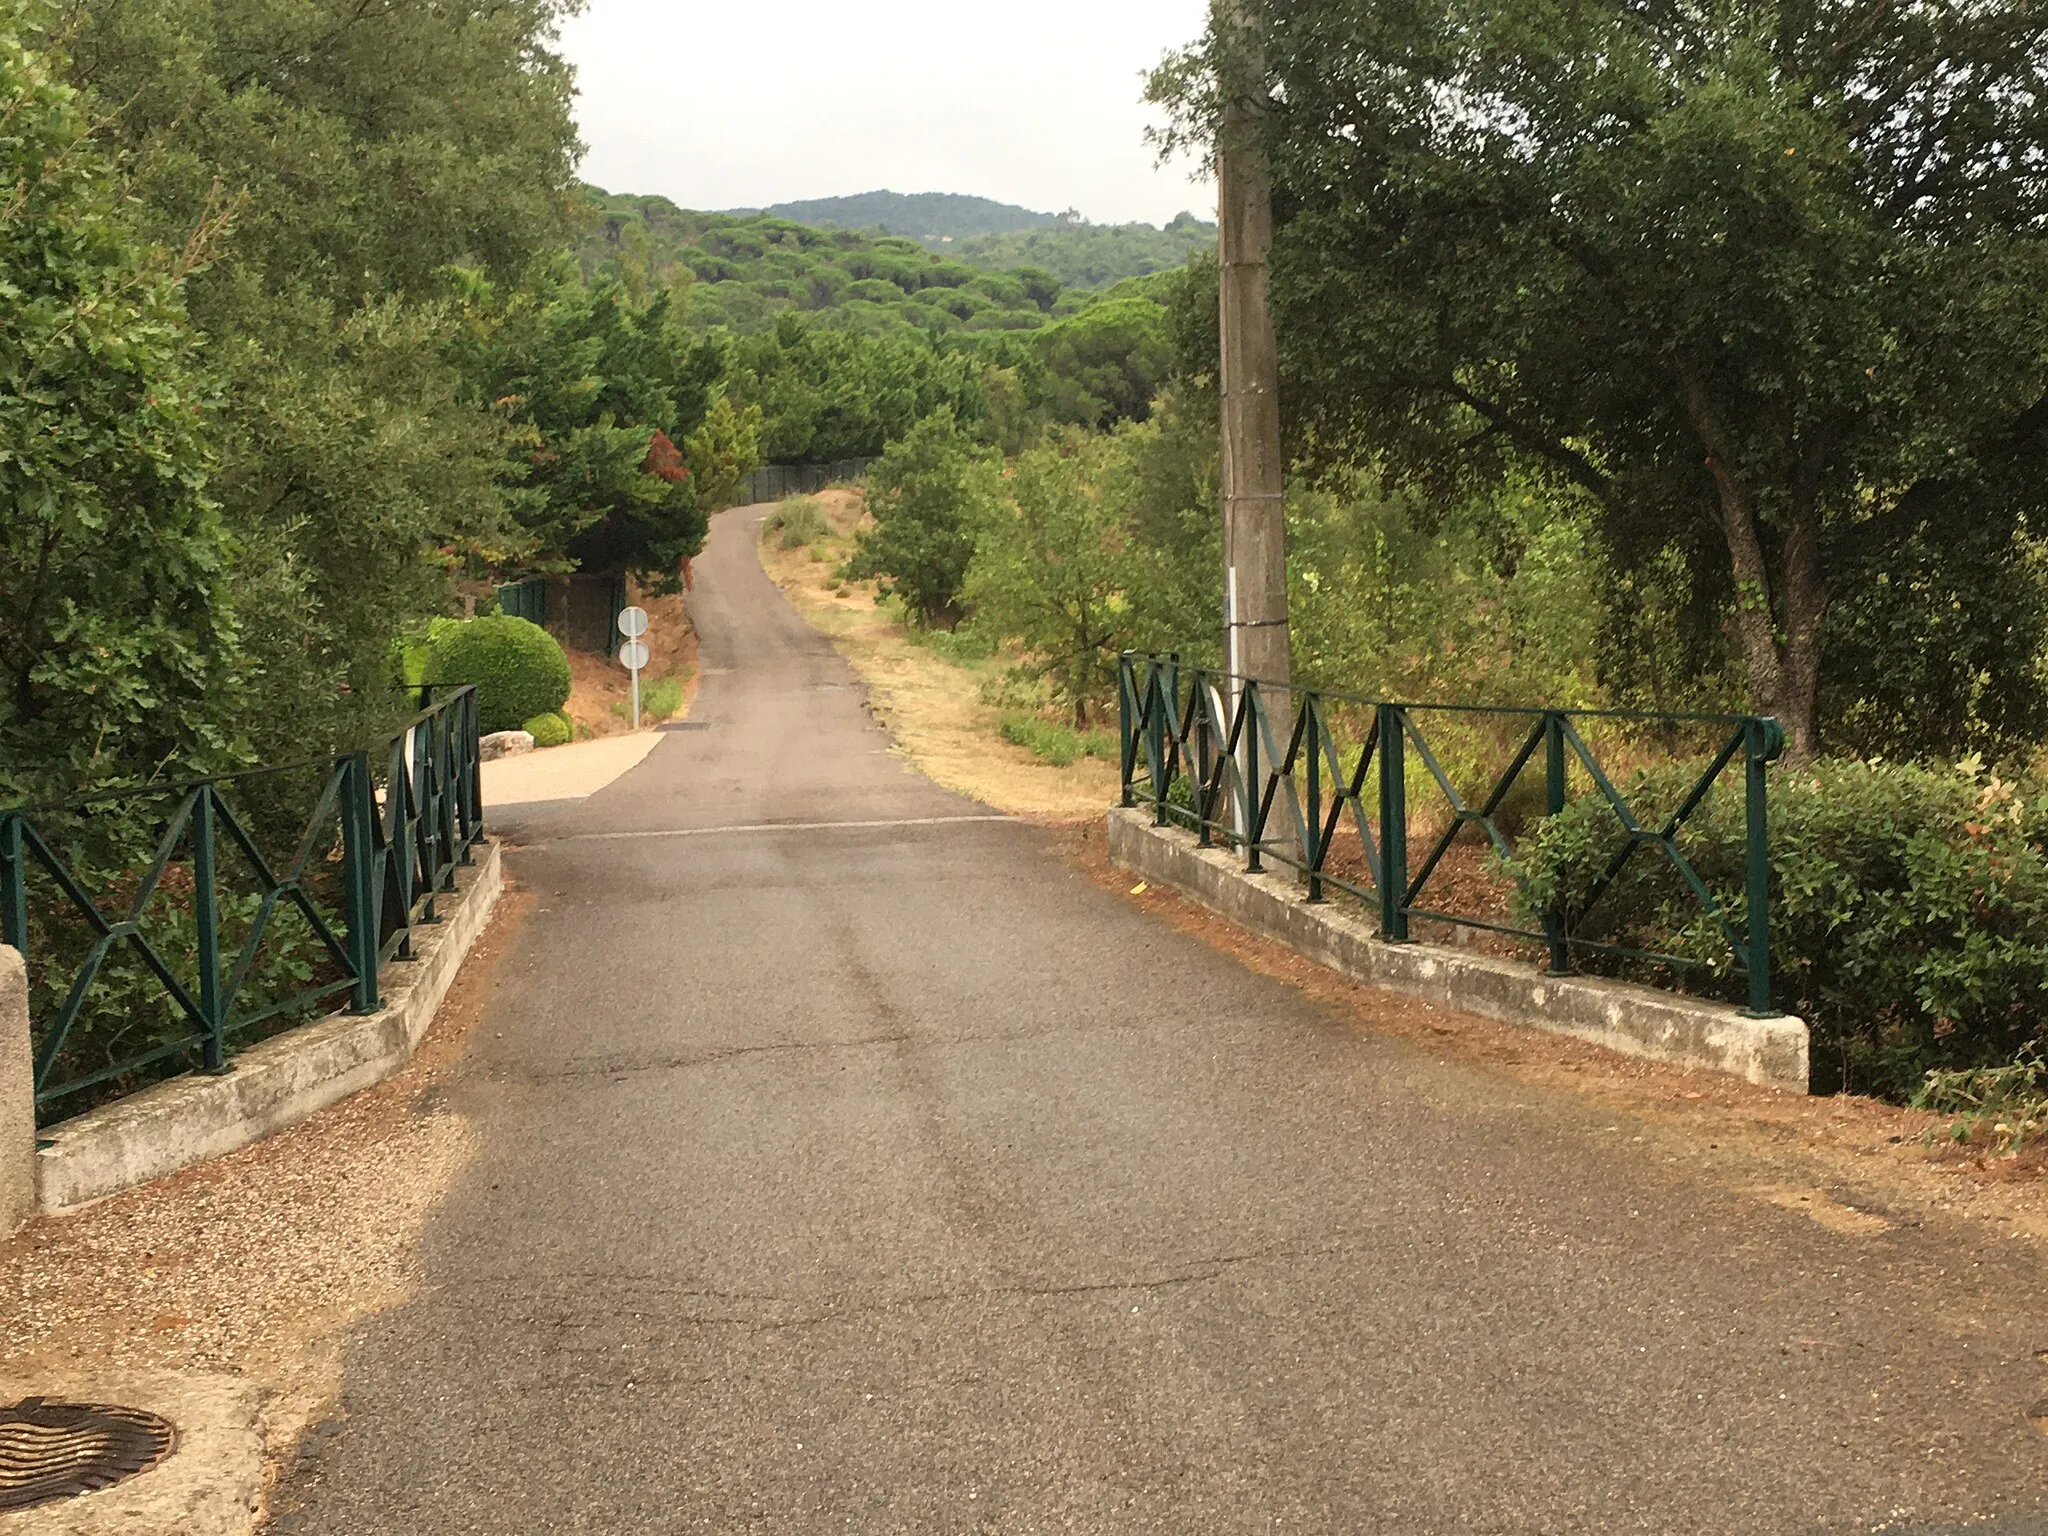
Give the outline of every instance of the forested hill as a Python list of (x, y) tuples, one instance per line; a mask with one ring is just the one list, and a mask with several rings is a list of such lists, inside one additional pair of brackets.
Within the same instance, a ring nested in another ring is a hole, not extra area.
[(1045, 269), (1070, 288), (1101, 288), (1129, 278), (1182, 266), (1195, 252), (1215, 249), (1217, 226), (1184, 212), (1162, 230), (1148, 224), (1104, 225), (1065, 222), (1051, 228), (997, 233), (963, 239), (947, 247), (951, 257), (971, 265), (999, 270), (1031, 266)]
[(838, 229), (875, 230), (925, 241), (937, 241), (1052, 227), (1060, 221), (1057, 215), (1035, 211), (981, 197), (942, 193), (903, 194), (884, 190), (851, 196), (782, 203), (763, 210), (766, 214), (817, 227)]
[(660, 197), (611, 194), (589, 188), (595, 216), (578, 252), (587, 275), (616, 274), (634, 291), (687, 288), (686, 323), (697, 332), (724, 325), (744, 334), (764, 329), (785, 311), (812, 313), (839, 327), (869, 332), (1030, 330), (1080, 310), (1118, 282), (1183, 266), (1191, 253), (1213, 243), (1214, 229), (1186, 215), (1164, 232), (1148, 225), (1113, 227), (1081, 224), (987, 235), (931, 248), (907, 236), (852, 229), (825, 229), (775, 215), (693, 212)]

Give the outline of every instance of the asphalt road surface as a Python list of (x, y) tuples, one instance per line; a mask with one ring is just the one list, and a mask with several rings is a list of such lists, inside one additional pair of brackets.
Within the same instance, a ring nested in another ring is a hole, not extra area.
[(706, 677), (691, 723), (592, 800), (513, 821), (512, 871), (535, 895), (507, 950), (454, 1097), (480, 1129), (483, 1149), (427, 1229), (421, 1294), (366, 1326), (350, 1347), (339, 1427), (314, 1437), (280, 1495), (279, 1530), (309, 1533), (1026, 1532), (2048, 1532), (2048, 1440), (2024, 1416), (2048, 1390), (2048, 1291), (2030, 1246), (1958, 1224), (1849, 1236), (1668, 1161), (1612, 1114), (1361, 1032), (1074, 874), (1041, 833), (939, 790), (892, 757), (847, 668), (790, 610), (754, 560), (755, 507), (718, 518), (693, 600)]

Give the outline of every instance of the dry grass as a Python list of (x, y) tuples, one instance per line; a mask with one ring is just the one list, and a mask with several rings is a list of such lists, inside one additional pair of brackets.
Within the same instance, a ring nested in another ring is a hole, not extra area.
[(1003, 662), (957, 663), (913, 641), (894, 606), (878, 601), (872, 582), (838, 583), (833, 573), (842, 565), (867, 514), (859, 491), (829, 490), (816, 498), (824, 507), (832, 532), (814, 544), (786, 550), (765, 529), (759, 550), (764, 567), (812, 625), (828, 636), (868, 685), (875, 712), (892, 731), (904, 756), (935, 782), (1007, 812), (1049, 823), (1096, 819), (1118, 796), (1117, 772), (1111, 764), (1083, 758), (1062, 769), (1001, 737), (1002, 712), (982, 700), (981, 685), (999, 675)]

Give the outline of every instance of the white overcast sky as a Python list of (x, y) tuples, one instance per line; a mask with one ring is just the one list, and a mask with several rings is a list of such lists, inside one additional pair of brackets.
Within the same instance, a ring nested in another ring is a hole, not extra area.
[(1184, 208), (1214, 217), (1214, 187), (1187, 162), (1159, 170), (1143, 131), (1154, 115), (1141, 103), (1142, 72), (1201, 31), (1207, 0), (1038, 0), (1025, 6), (976, 0), (723, 0), (593, 0), (564, 29), (561, 45), (578, 70), (585, 179), (611, 191), (665, 195), (687, 208), (743, 207), (877, 190), (968, 193), (1055, 213), (1073, 206), (1094, 222), (1165, 222)]

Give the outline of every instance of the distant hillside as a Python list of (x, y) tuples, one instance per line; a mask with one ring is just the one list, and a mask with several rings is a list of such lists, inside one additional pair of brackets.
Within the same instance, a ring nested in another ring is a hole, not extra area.
[(769, 215), (816, 227), (859, 230), (883, 229), (889, 234), (931, 242), (1052, 227), (1059, 222), (1058, 216), (975, 196), (941, 193), (901, 194), (884, 190), (852, 196), (783, 203), (763, 210)]
[(577, 252), (586, 272), (614, 272), (634, 288), (688, 287), (687, 323), (695, 330), (726, 326), (742, 334), (767, 329), (782, 312), (801, 312), (834, 326), (873, 332), (901, 329), (977, 332), (1034, 330), (1086, 307), (1113, 285), (1180, 267), (1191, 251), (1213, 245), (1213, 228), (1185, 215), (1169, 227), (1068, 225), (987, 235), (931, 247), (905, 236), (811, 226), (773, 214), (708, 213), (685, 210), (663, 197), (610, 194), (587, 187), (593, 221)]
[(1065, 287), (1091, 289), (1106, 287), (1124, 279), (1184, 266), (1194, 252), (1215, 249), (1217, 227), (1184, 212), (1163, 230), (1148, 224), (1104, 225), (1065, 222), (1053, 228), (994, 233), (956, 241), (947, 249), (951, 257), (975, 266), (999, 270), (1036, 266), (1052, 273)]

